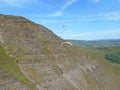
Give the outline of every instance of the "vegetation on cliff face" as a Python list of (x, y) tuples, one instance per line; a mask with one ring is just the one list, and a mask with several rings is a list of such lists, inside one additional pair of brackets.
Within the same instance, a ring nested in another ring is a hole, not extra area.
[[(97, 48), (83, 47), (78, 47), (80, 51), (81, 51), (83, 56), (87, 59), (92, 60), (97, 62), (101, 65), (104, 65), (104, 69), (107, 68), (108, 68), (110, 69), (105, 71), (108, 72), (106, 71), (111, 72), (113, 69), (113, 73), (114, 72), (119, 75), (120, 75), (120, 65), (117, 61), (110, 63), (112, 61), (110, 61), (104, 56), (109, 55), (108, 52), (108, 47), (106, 48), (107, 47), (102, 48), (104, 47)], [(114, 50), (117, 51), (114, 49), (112, 49), (116, 47), (110, 47), (109, 47), (109, 50), (111, 48), (113, 51), (114, 53)], [(112, 52), (111, 50), (110, 54)], [(116, 54), (115, 52), (114, 54)], [(120, 77), (119, 78), (120, 80)]]
[(3, 48), (1, 44), (0, 45), (0, 68), (2, 68), (6, 71), (16, 79), (17, 79), (22, 82), (30, 86), (31, 87), (35, 86), (33, 85), (34, 84), (30, 82), (29, 79), (26, 78), (20, 70), (15, 60), (16, 59), (8, 55), (4, 49)]
[(107, 49), (107, 53), (105, 54), (105, 58), (111, 62), (114, 63), (119, 63), (120, 65), (120, 46), (117, 46), (113, 47), (107, 47), (106, 51)]

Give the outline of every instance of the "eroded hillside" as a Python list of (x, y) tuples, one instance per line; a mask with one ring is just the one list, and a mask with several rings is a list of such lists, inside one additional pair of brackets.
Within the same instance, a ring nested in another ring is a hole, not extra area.
[[(7, 90), (37, 90), (35, 89), (42, 90), (119, 90), (120, 86), (120, 78), (119, 73), (116, 73), (114, 69), (111, 69), (112, 66), (107, 62), (104, 63), (93, 60), (88, 60), (90, 59), (85, 57), (88, 57), (82, 53), (83, 52), (77, 50), (77, 48), (67, 43), (63, 44), (65, 41), (60, 38), (44, 26), (36, 24), (22, 17), (10, 16), (0, 15), (0, 46), (1, 44), (0, 60), (1, 64), (0, 65), (0, 74), (1, 78), (0, 83), (0, 89)], [(15, 88), (13, 89), (6, 86), (10, 85)], [(11, 77), (13, 81), (15, 80), (17, 84), (11, 81)], [(3, 57), (7, 57), (5, 56), (6, 54), (8, 58), (1, 58)], [(19, 75), (14, 72), (19, 72), (20, 74)], [(7, 77), (3, 77), (7, 74)], [(1, 73), (4, 72), (6, 73)], [(4, 81), (4, 86), (3, 84)]]

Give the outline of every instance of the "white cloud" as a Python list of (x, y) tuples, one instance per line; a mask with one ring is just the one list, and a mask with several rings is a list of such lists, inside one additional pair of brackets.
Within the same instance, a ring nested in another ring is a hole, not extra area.
[(91, 21), (94, 20), (92, 21), (96, 20), (100, 21), (101, 20), (120, 20), (120, 12), (111, 12), (107, 13), (103, 13), (95, 15), (88, 16), (82, 19)]
[(102, 1), (103, 0), (87, 0), (91, 3), (95, 3), (96, 4)]
[(61, 6), (59, 5), (52, 5), (54, 6), (49, 6), (48, 9), (51, 9), (56, 8)]
[(79, 0), (69, 0), (67, 3), (66, 2), (62, 8), (62, 10), (64, 10), (68, 7), (74, 3), (78, 1)]
[(103, 0), (92, 0), (93, 3), (98, 3), (102, 1)]
[(58, 11), (54, 13), (49, 15), (50, 16), (61, 16), (63, 13), (63, 11)]
[(103, 17), (107, 20), (120, 20), (120, 12), (114, 12), (110, 13), (106, 13), (101, 15), (101, 17)]
[(103, 13), (96, 15), (91, 16), (91, 19), (98, 20), (120, 20), (120, 12), (111, 12), (107, 13)]
[(73, 34), (69, 37), (79, 37), (88, 35), (90, 33), (83, 33), (79, 34)]
[(74, 20), (74, 18), (69, 20), (65, 20), (67, 21), (70, 22), (68, 21), (73, 22), (81, 22), (86, 21), (84, 22), (91, 21), (104, 21), (102, 20), (107, 21), (111, 20), (112, 21), (117, 20), (115, 21), (120, 20), (120, 12), (110, 12), (108, 13), (102, 13), (94, 15), (83, 16), (75, 18)]
[(33, 3), (37, 2), (35, 3), (37, 3), (38, 0), (33, 0), (35, 1), (31, 0), (0, 0), (0, 3), (2, 3), (9, 6), (18, 7), (23, 7), (27, 4), (32, 2)]
[(76, 38), (77, 37), (78, 38), (79, 37), (83, 37), (97, 35), (98, 36), (102, 35), (100, 36), (105, 35), (106, 35), (110, 34), (108, 35), (113, 34), (111, 35), (116, 34), (120, 34), (120, 29), (115, 29), (113, 30), (108, 30), (102, 31), (90, 32), (77, 34), (73, 34), (69, 37)]
[(50, 16), (61, 16), (64, 12), (64, 10), (79, 0), (70, 0), (66, 3), (65, 3), (61, 9), (54, 13), (49, 15)]

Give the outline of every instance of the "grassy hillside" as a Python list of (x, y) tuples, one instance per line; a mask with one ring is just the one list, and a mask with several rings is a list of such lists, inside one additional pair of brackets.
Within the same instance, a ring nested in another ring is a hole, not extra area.
[[(116, 47), (111, 48), (113, 51), (109, 52), (107, 48), (109, 47), (106, 48), (106, 49), (101, 48), (103, 49), (97, 48), (83, 47), (78, 47), (79, 49), (82, 53), (85, 58), (89, 60), (95, 61), (99, 63), (101, 64), (99, 65), (103, 65), (105, 68), (104, 69), (109, 67), (109, 70), (113, 70), (115, 73), (120, 74), (120, 64), (118, 62), (110, 63), (111, 61), (104, 56), (109, 55), (109, 53), (112, 53), (117, 50), (113, 48), (115, 48)], [(114, 53), (114, 54), (118, 54), (116, 53)], [(109, 48), (110, 49), (110, 46)]]
[(117, 63), (120, 64), (120, 46), (113, 46), (109, 47), (103, 47), (97, 48), (101, 50), (101, 49), (105, 51), (106, 51), (105, 56), (106, 59), (113, 63)]
[(4, 69), (6, 71), (11, 75), (13, 76), (11, 77), (15, 77), (13, 78), (17, 79), (22, 82), (32, 87), (33, 85), (22, 73), (19, 68), (16, 62), (15, 63), (15, 58), (11, 57), (6, 53), (2, 47), (2, 45), (0, 45), (0, 68)]

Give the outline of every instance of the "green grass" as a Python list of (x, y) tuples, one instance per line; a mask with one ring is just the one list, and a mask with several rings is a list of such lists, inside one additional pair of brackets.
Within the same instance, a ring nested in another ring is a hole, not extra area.
[(81, 54), (85, 55), (85, 58), (86, 56), (88, 60), (96, 61), (97, 62), (101, 64), (99, 65), (101, 65), (105, 68), (103, 69), (107, 69), (104, 71), (108, 72), (110, 71), (111, 72), (112, 71), (120, 75), (120, 64), (112, 63), (108, 61), (105, 57), (105, 54), (108, 52), (104, 49), (91, 48), (85, 47), (79, 47), (79, 50), (83, 53)]
[(106, 52), (105, 57), (105, 58), (111, 62), (114, 63), (120, 64), (120, 46), (116, 46), (112, 47), (106, 47), (107, 54)]
[(29, 81), (30, 80), (26, 78), (20, 70), (20, 69), (15, 61), (15, 58), (12, 57), (8, 55), (2, 47), (2, 45), (0, 45), (0, 67), (4, 69), (6, 71), (16, 79), (17, 79), (22, 82), (28, 85), (28, 86), (32, 87), (35, 85), (33, 83)]
[(53, 54), (53, 48), (50, 46), (48, 38), (44, 37), (43, 37), (39, 35), (39, 36), (36, 37), (41, 41), (42, 46), (48, 55), (49, 54)]
[(79, 47), (80, 52), (82, 52), (83, 56), (84, 54), (87, 59), (90, 59), (97, 60), (95, 59), (99, 60), (97, 59), (102, 60), (100, 59), (104, 60), (102, 59), (106, 60), (105, 59), (104, 57), (106, 52), (104, 50), (100, 50), (96, 48), (83, 47)]

